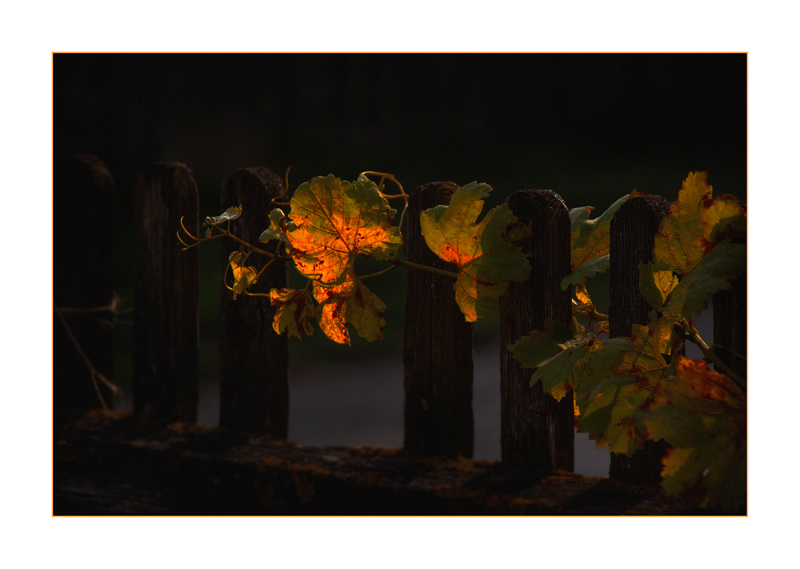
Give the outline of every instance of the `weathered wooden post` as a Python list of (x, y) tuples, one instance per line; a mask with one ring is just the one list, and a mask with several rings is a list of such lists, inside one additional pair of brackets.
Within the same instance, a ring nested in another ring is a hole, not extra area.
[[(639, 292), (639, 273), (638, 264), (651, 262), (655, 236), (661, 222), (669, 212), (670, 203), (662, 197), (649, 195), (629, 199), (616, 211), (611, 223), (610, 252), (610, 282), (609, 337), (631, 336), (633, 324), (645, 325), (649, 323), (648, 314), (652, 309)], [(667, 450), (666, 441), (645, 441), (644, 448), (630, 457), (612, 452), (609, 476), (637, 484), (654, 484), (660, 482), (662, 469), (661, 460)]]
[(138, 181), (135, 210), (136, 227), (135, 244), (136, 253), (135, 268), (133, 386), (133, 412), (168, 420), (192, 422), (196, 421), (199, 387), (199, 259), (196, 247), (183, 251), (177, 235), (180, 230), (180, 218), (185, 217), (186, 227), (199, 229), (197, 187), (192, 172), (183, 163), (154, 163), (143, 170)]
[[(285, 439), (288, 433), (289, 394), (288, 381), (288, 335), (277, 335), (272, 326), (275, 311), (268, 297), (253, 297), (242, 294), (234, 300), (231, 291), (221, 284), (220, 344), (220, 426), (238, 430), (258, 432)], [(242, 205), (242, 216), (231, 223), (231, 232), (251, 244), (258, 245), (261, 233), (270, 226), (269, 212), (277, 207), (271, 200), (282, 194), (284, 186), (280, 177), (266, 168), (248, 168), (234, 171), (224, 183), (222, 189), (222, 209)], [(249, 289), (251, 293), (269, 294), (271, 288), (285, 288), (287, 284), (287, 264), (279, 260), (272, 263)], [(221, 265), (224, 273), (231, 252), (245, 249), (227, 237), (221, 243)], [(258, 271), (270, 260), (261, 255), (253, 253), (245, 263)], [(272, 252), (274, 244), (261, 244)], [(228, 285), (234, 281), (228, 270)]]
[(54, 408), (59, 409), (89, 408), (112, 404), (108, 397), (112, 393), (99, 376), (112, 380), (113, 333), (111, 323), (113, 260), (113, 207), (114, 179), (97, 156), (79, 155), (55, 164), (53, 206), (53, 292), (54, 312), (53, 335), (53, 376)]
[[(440, 275), (406, 268), (404, 340), (404, 389), (405, 393), (404, 428), (404, 449), (416, 454), (427, 455), (472, 457), (474, 450), (474, 422), (472, 404), (473, 372), (473, 325), (467, 322), (455, 301), (453, 279)], [(441, 204), (448, 204), (457, 186), (451, 182), (435, 182), (418, 187), (410, 197), (403, 228), (406, 260), (450, 271), (454, 268), (440, 259), (428, 248), (421, 233), (420, 212)]]
[(731, 290), (715, 292), (712, 297), (714, 329), (714, 343), (723, 347), (715, 350), (716, 355), (733, 371), (746, 380), (747, 372), (746, 358), (747, 354), (747, 275), (743, 275), (731, 281)]
[(502, 461), (510, 467), (543, 473), (558, 469), (572, 471), (574, 467), (573, 395), (571, 391), (559, 402), (544, 392), (540, 381), (532, 388), (529, 383), (534, 370), (522, 368), (506, 347), (534, 330), (544, 329), (545, 318), (556, 319), (568, 325), (571, 321), (571, 289), (561, 291), (560, 282), (571, 273), (570, 254), (570, 215), (560, 196), (549, 190), (522, 190), (512, 194), (506, 202), (519, 221), (532, 224), (532, 235), (525, 243), (523, 251), (530, 256), (532, 271), (528, 281), (521, 283), (510, 282), (507, 292), (500, 298), (501, 342), (501, 435)]

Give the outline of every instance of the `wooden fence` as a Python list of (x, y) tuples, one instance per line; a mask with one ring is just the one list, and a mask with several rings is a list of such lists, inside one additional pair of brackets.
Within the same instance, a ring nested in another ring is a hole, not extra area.
[[(139, 177), (136, 198), (133, 418), (189, 425), (196, 421), (199, 383), (198, 248), (182, 251), (175, 236), (182, 216), (189, 227), (199, 227), (198, 192), (191, 171), (181, 163), (157, 163), (146, 168)], [(404, 354), (404, 455), (450, 460), (451, 465), (473, 457), (474, 425), (472, 410), (473, 331), (455, 304), (450, 278), (407, 269)], [(220, 430), (269, 437), (272, 446), (288, 438), (288, 341), (271, 330), (273, 311), (268, 299), (242, 296), (233, 302), (229, 291), (222, 286), (220, 345)], [(560, 289), (560, 281), (570, 273), (570, 222), (566, 204), (550, 190), (522, 190), (511, 195), (507, 202), (518, 219), (532, 224), (532, 235), (524, 247), (533, 267), (529, 282), (511, 285), (501, 300), (501, 346), (505, 346), (554, 317), (568, 324), (571, 313), (571, 293)], [(571, 393), (559, 403), (528, 382), (533, 370), (523, 370), (504, 348), (500, 356), (502, 472), (526, 473), (539, 480), (555, 472), (572, 472), (574, 461)], [(638, 264), (649, 260), (655, 232), (669, 205), (663, 198), (649, 196), (630, 199), (617, 212), (611, 225), (610, 312), (612, 337), (630, 335), (632, 324), (647, 324), (648, 306), (638, 293)], [(110, 304), (110, 250), (102, 251), (103, 258), (80, 243), (112, 243), (110, 211), (80, 220), (83, 233), (55, 246), (54, 301), (58, 308), (91, 308)], [(54, 324), (54, 390), (56, 411), (99, 406), (95, 389), (85, 389), (89, 383), (86, 360), (94, 361), (110, 379), (110, 330), (91, 329), (78, 340), (85, 358), (76, 356), (76, 344), (64, 333), (60, 318), (71, 322), (69, 314), (59, 312)], [(254, 244), (268, 223), (271, 199), (284, 191), (281, 178), (265, 168), (249, 168), (235, 171), (222, 185), (221, 210), (240, 202), (247, 215), (236, 223), (236, 234)], [(55, 179), (56, 235), (69, 218), (59, 208), (62, 194), (75, 203), (111, 193), (113, 180), (96, 157), (74, 157)], [(448, 268), (425, 247), (420, 231), (419, 212), (448, 201), (456, 186), (448, 181), (421, 185), (411, 196), (403, 229), (406, 255), (410, 261)], [(714, 342), (743, 355), (746, 349), (746, 277), (740, 277), (731, 291), (714, 294), (715, 316)], [(659, 480), (663, 444), (651, 443), (632, 458), (612, 456), (610, 479), (647, 486)], [(275, 262), (254, 287), (259, 293), (287, 286), (287, 265)], [(224, 269), (230, 252), (238, 247), (232, 240), (225, 240), (219, 264)], [(227, 504), (240, 504), (228, 513), (248, 513), (252, 509), (229, 497)], [(489, 512), (486, 508), (446, 510), (441, 511)], [(93, 283), (92, 295), (83, 283)], [(183, 512), (195, 511), (184, 504)]]

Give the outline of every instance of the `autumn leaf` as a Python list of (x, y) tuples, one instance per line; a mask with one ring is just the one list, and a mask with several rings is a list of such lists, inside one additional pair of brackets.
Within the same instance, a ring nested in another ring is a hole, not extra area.
[(655, 263), (661, 262), (677, 273), (684, 274), (690, 272), (713, 247), (712, 234), (716, 233), (728, 226), (738, 223), (736, 219), (744, 215), (744, 210), (735, 197), (725, 194), (712, 198), (712, 188), (706, 184), (707, 172), (689, 173), (675, 202), (671, 205), (669, 214), (663, 220), (655, 238), (653, 257)]
[(273, 328), (277, 334), (281, 334), (285, 331), (291, 336), (295, 336), (301, 339), (314, 333), (309, 319), (314, 317), (315, 312), (310, 293), (305, 290), (279, 289), (273, 288), (270, 292), (270, 300), (272, 305), (276, 307), (273, 323)]
[[(291, 243), (291, 254), (299, 271), (307, 277), (326, 285), (342, 284), (353, 266), (355, 256), (366, 256), (385, 261), (403, 244), (399, 228), (390, 226), (396, 211), (390, 208), (387, 201), (378, 191), (376, 184), (363, 175), (355, 182), (342, 181), (331, 174), (325, 177), (317, 177), (299, 186), (291, 199), (291, 220), (295, 226), (282, 229)], [(276, 220), (271, 218), (271, 230)]]
[(670, 294), (678, 284), (678, 279), (669, 266), (663, 260), (656, 263), (639, 264), (639, 286), (642, 297), (656, 310), (661, 311), (667, 300)]
[(330, 287), (324, 287), (315, 283), (313, 291), (314, 298), (320, 303), (316, 310), (316, 317), (321, 329), (331, 339), (338, 343), (350, 345), (350, 337), (347, 325), (352, 325), (360, 336), (370, 341), (383, 340), (382, 330), (386, 323), (381, 314), (386, 308), (385, 303), (373, 293), (351, 272), (343, 283)]
[(218, 225), (224, 222), (229, 221), (235, 220), (241, 216), (242, 207), (241, 205), (237, 207), (229, 207), (222, 215), (211, 217), (212, 216), (206, 217), (203, 225)]
[[(596, 218), (590, 220), (589, 217), (594, 208), (590, 207), (581, 207), (570, 210), (572, 266), (573, 271), (591, 260), (610, 254), (610, 226), (612, 218), (619, 207), (629, 199), (643, 194), (635, 191), (617, 200), (602, 214)], [(563, 285), (562, 290), (567, 289)]]
[(746, 273), (746, 245), (724, 242), (714, 247), (686, 274), (678, 281), (670, 269), (658, 271), (668, 265), (662, 261), (640, 265), (640, 292), (652, 307), (662, 313), (664, 317), (676, 322), (698, 315), (707, 307), (707, 295), (731, 288), (730, 280)]
[(719, 508), (731, 512), (738, 512), (746, 503), (746, 395), (727, 377), (712, 370), (706, 362), (679, 357), (675, 366), (675, 374), (659, 382), (654, 389), (654, 396), (641, 412), (641, 419), (650, 440), (666, 440), (672, 448), (663, 459), (662, 488), (669, 494), (699, 499), (701, 506)]
[(590, 439), (595, 440), (599, 449), (608, 446), (611, 452), (629, 455), (641, 448), (645, 439), (645, 431), (635, 412), (652, 396), (653, 388), (669, 367), (663, 355), (670, 352), (673, 337), (672, 324), (657, 319), (648, 326), (634, 325), (632, 338), (616, 338), (604, 341), (596, 341), (592, 351), (583, 362), (581, 383), (578, 387), (577, 398), (581, 416), (578, 431), (589, 433)]
[(246, 257), (246, 253), (239, 251), (234, 251), (229, 256), (229, 264), (234, 276), (233, 293), (233, 300), (240, 294), (246, 291), (256, 280), (257, 273), (253, 267), (245, 266), (242, 265)]
[(530, 235), (530, 228), (519, 223), (506, 204), (495, 207), (486, 214), (480, 223), (475, 224), (483, 206), (483, 199), (492, 191), (490, 185), (473, 182), (458, 189), (452, 194), (449, 205), (440, 205), (422, 212), (421, 217), (422, 234), (429, 248), (438, 256), (458, 268), (458, 277), (454, 285), (456, 301), (468, 322), (473, 322), (485, 314), (488, 307), (494, 304), (507, 289), (509, 281), (522, 282), (527, 279), (531, 267), (526, 257), (515, 243)]

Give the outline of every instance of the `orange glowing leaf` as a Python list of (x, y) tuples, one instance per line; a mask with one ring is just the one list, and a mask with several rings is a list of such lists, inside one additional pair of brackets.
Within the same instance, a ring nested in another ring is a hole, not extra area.
[(712, 248), (712, 234), (720, 230), (719, 226), (734, 225), (739, 217), (744, 216), (744, 209), (734, 197), (725, 194), (712, 198), (712, 187), (706, 184), (707, 172), (689, 173), (676, 200), (671, 206), (669, 214), (664, 218), (655, 238), (653, 256), (654, 262), (662, 262), (671, 270), (680, 274), (685, 274), (691, 271)]
[(572, 302), (572, 313), (573, 317), (581, 317), (590, 320), (597, 314), (595, 305), (593, 303), (589, 295), (585, 284), (581, 284), (574, 287), (574, 293), (577, 300), (573, 299)]
[[(326, 285), (343, 283), (352, 266), (356, 256), (366, 256), (378, 259), (389, 259), (403, 243), (399, 228), (390, 226), (396, 211), (390, 208), (387, 201), (379, 192), (376, 184), (363, 175), (355, 182), (342, 181), (331, 174), (325, 177), (316, 177), (300, 186), (291, 199), (291, 217), (294, 227), (286, 227), (285, 233), (291, 244), (291, 254), (299, 271), (306, 276)], [(278, 219), (270, 219), (278, 229)]]
[(699, 499), (701, 506), (720, 508), (729, 512), (738, 512), (746, 503), (746, 396), (728, 377), (712, 370), (706, 362), (679, 357), (675, 365), (675, 374), (662, 380), (656, 385), (652, 399), (641, 411), (641, 419), (650, 440), (665, 439), (672, 448), (663, 459), (662, 488), (669, 494)]
[(253, 267), (245, 266), (242, 265), (246, 256), (244, 252), (238, 251), (234, 251), (229, 256), (229, 263), (234, 276), (233, 293), (233, 300), (240, 294), (244, 292), (256, 281), (257, 273)]
[(315, 283), (313, 291), (314, 298), (320, 303), (316, 310), (316, 317), (321, 329), (331, 339), (338, 343), (350, 345), (350, 336), (346, 325), (352, 325), (360, 336), (370, 341), (383, 340), (382, 330), (387, 321), (380, 314), (387, 308), (384, 302), (373, 293), (360, 281), (355, 280), (355, 274), (351, 272), (347, 274), (347, 279), (340, 284), (330, 287), (319, 286)]
[(273, 328), (278, 335), (287, 330), (289, 336), (295, 336), (301, 339), (313, 334), (313, 329), (309, 321), (315, 315), (310, 293), (304, 290), (280, 289), (273, 288), (270, 292), (270, 300), (272, 305), (276, 307), (273, 323)]
[(455, 285), (456, 301), (469, 323), (477, 320), (506, 291), (509, 281), (521, 282), (527, 279), (531, 268), (526, 257), (515, 243), (530, 235), (530, 228), (519, 223), (505, 203), (489, 211), (476, 226), (477, 219), (483, 208), (483, 198), (487, 197), (492, 189), (489, 185), (473, 182), (456, 190), (452, 195), (449, 205), (440, 205), (422, 212), (421, 217), (422, 234), (428, 246), (437, 256), (459, 268)]

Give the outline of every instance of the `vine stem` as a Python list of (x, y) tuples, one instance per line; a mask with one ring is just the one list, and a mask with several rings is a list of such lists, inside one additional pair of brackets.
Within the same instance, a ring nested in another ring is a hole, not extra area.
[[(92, 365), (91, 361), (84, 352), (63, 315), (63, 310), (54, 304), (54, 311), (59, 318), (80, 356), (89, 370), (91, 379), (97, 395), (105, 411), (109, 409), (100, 391), (97, 381), (98, 379), (103, 383), (111, 390), (113, 395), (121, 393), (118, 387), (110, 381)], [(103, 310), (111, 307), (102, 307)]]
[(699, 347), (706, 361), (714, 365), (716, 369), (731, 378), (737, 386), (744, 392), (746, 392), (746, 380), (740, 376), (726, 365), (717, 355), (713, 347), (709, 347), (701, 337), (693, 325), (688, 322), (684, 319), (682, 323), (688, 335), (688, 338)]
[(406, 267), (429, 272), (446, 276), (454, 279), (458, 279), (458, 274), (453, 272), (448, 271), (428, 266), (419, 264), (398, 258), (393, 258), (388, 261), (397, 265), (408, 266)]

